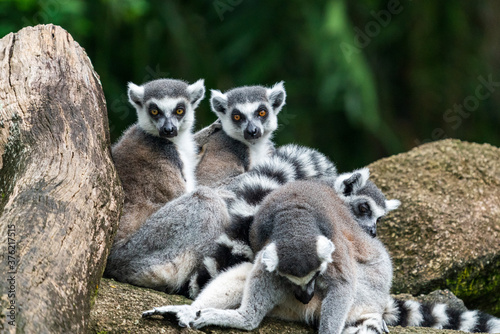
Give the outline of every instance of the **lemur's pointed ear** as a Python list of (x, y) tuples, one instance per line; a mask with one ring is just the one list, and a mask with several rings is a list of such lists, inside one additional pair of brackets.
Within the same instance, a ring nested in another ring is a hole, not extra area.
[(399, 200), (395, 199), (390, 199), (392, 200), (387, 200), (385, 201), (387, 212), (393, 211), (394, 210), (398, 208), (401, 204), (401, 202)]
[(278, 255), (276, 249), (276, 243), (272, 243), (267, 246), (263, 250), (261, 262), (265, 265), (267, 271), (271, 272), (275, 271), (278, 265), (279, 260), (278, 259)]
[(193, 109), (197, 109), (196, 108), (204, 97), (205, 92), (204, 79), (200, 79), (191, 85), (189, 85), (187, 89), (189, 95), (191, 106), (192, 104)]
[(221, 115), (219, 114), (225, 114), (226, 111), (228, 106), (227, 96), (218, 90), (211, 90), (211, 97), (210, 102), (212, 111), (215, 113), (219, 116)]
[(335, 247), (333, 243), (330, 239), (329, 239), (322, 235), (320, 235), (317, 239), (316, 247), (317, 249), (317, 254), (320, 260), (330, 263), (333, 261), (332, 256), (333, 251), (334, 253)]
[(144, 91), (144, 87), (142, 86), (138, 86), (131, 82), (129, 82), (128, 85), (128, 92), (129, 102), (135, 107), (142, 107), (143, 103)]
[(284, 82), (282, 81), (277, 83), (271, 88), (267, 89), (267, 96), (270, 103), (275, 113), (276, 114), (280, 113), (279, 112), (285, 104), (286, 96), (286, 92), (284, 88)]
[(360, 189), (364, 187), (369, 177), (370, 173), (368, 168), (362, 168), (349, 173), (344, 173), (338, 176), (335, 182), (335, 189), (338, 194), (345, 196), (350, 196), (355, 193)]

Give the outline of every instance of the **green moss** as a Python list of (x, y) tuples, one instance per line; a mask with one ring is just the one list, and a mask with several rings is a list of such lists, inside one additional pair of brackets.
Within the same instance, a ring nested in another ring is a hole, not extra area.
[(455, 295), (463, 300), (469, 309), (477, 309), (500, 317), (500, 258), (483, 260), (481, 266), (467, 266), (461, 270), (452, 278), (446, 279), (446, 287), (452, 291)]
[(92, 309), (95, 303), (95, 301), (98, 295), (99, 287), (97, 284), (93, 294), (91, 295), (90, 300), (90, 305)]

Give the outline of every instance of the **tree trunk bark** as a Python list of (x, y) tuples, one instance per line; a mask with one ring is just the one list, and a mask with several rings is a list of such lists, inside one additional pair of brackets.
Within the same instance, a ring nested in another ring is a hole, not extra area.
[(64, 29), (51, 25), (42, 25), (23, 29), (0, 40), (0, 250), (2, 276), (0, 283), (2, 313), (0, 319), (0, 332), (37, 333), (83, 333), (88, 325), (90, 309), (118, 221), (123, 199), (122, 189), (111, 158), (106, 104), (99, 78), (85, 52)]

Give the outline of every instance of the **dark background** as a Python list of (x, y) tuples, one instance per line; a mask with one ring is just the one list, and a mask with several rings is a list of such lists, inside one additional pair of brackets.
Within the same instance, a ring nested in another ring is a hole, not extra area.
[[(124, 129), (136, 120), (135, 112), (127, 101), (126, 85), (129, 80), (137, 84), (161, 77), (180, 78), (191, 82), (204, 77), (207, 89), (226, 90), (237, 86), (258, 84), (269, 85), (284, 79), (288, 97), (286, 106), (279, 116), (279, 127), (275, 139), (278, 145), (292, 142), (316, 148), (334, 160), (342, 171), (358, 168), (382, 157), (408, 150), (424, 142), (448, 137), (500, 146), (500, 2), (493, 0), (478, 1), (344, 0), (311, 1), (215, 0), (170, 1), (122, 0), (85, 1), (81, 0), (18, 0), (0, 2), (0, 37), (30, 25), (49, 23), (61, 25), (85, 48), (101, 79), (107, 100), (112, 140), (116, 141)], [(209, 109), (208, 95), (197, 110), (197, 129), (210, 124), (216, 117)]]

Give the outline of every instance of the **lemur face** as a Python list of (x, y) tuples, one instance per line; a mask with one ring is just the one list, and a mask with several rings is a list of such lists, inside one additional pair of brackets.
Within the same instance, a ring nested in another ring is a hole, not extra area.
[(285, 103), (286, 95), (282, 81), (271, 88), (265, 88), (261, 86), (242, 87), (233, 89), (224, 94), (217, 90), (212, 90), (211, 105), (212, 109), (221, 120), (223, 129), (230, 137), (250, 145), (257, 143), (262, 138), (268, 138), (277, 127), (277, 115)]
[(349, 173), (340, 174), (335, 183), (335, 189), (340, 196), (348, 206), (357, 223), (372, 237), (376, 237), (376, 229), (378, 221), (389, 212), (398, 208), (400, 204), (400, 200), (386, 200), (385, 196), (375, 184), (369, 180), (369, 170), (365, 168)]
[(386, 214), (385, 208), (380, 206), (376, 204), (374, 200), (368, 196), (353, 196), (349, 202), (349, 206), (351, 213), (355, 218), (358, 224), (372, 237), (376, 237), (376, 229), (378, 221)]
[(191, 128), (194, 122), (194, 111), (204, 96), (205, 89), (203, 84), (203, 80), (199, 80), (191, 85), (179, 80), (165, 79), (158, 79), (139, 86), (129, 82), (129, 100), (136, 109), (138, 117), (138, 123), (141, 128), (152, 135), (172, 140), (182, 132)]
[(305, 243), (297, 248), (297, 250), (293, 250), (286, 247), (284, 251), (280, 251), (276, 243), (271, 243), (263, 249), (261, 261), (265, 266), (267, 271), (274, 272), (288, 280), (291, 284), (296, 298), (301, 302), (306, 304), (313, 298), (314, 294), (316, 281), (319, 276), (326, 271), (328, 264), (333, 261), (332, 257), (335, 247), (332, 241), (322, 235), (316, 236), (316, 244), (314, 248), (314, 238), (311, 243), (301, 239)]

